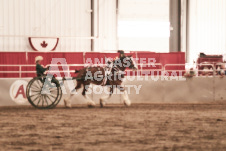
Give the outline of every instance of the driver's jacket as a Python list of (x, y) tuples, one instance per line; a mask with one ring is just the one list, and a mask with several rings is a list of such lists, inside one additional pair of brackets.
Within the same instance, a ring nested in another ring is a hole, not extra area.
[(43, 68), (40, 64), (36, 64), (36, 72), (37, 76), (42, 76), (47, 69), (48, 68)]

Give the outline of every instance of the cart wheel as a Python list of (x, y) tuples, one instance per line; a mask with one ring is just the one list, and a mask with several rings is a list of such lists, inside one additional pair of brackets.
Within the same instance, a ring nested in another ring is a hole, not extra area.
[(42, 76), (40, 77), (36, 77), (34, 78), (28, 83), (26, 91), (27, 98), (30, 104), (35, 107), (40, 109), (44, 109), (53, 108), (60, 102), (62, 95), (62, 91), (58, 80), (54, 78), (51, 81), (51, 78), (47, 76)]

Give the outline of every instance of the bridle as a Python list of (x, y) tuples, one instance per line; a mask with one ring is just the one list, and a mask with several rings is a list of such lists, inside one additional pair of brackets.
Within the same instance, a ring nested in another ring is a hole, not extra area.
[[(118, 65), (116, 65), (114, 61), (111, 61), (112, 68), (111, 69), (111, 73), (113, 68), (116, 72), (116, 74), (125, 74), (125, 71), (119, 68)], [(135, 63), (132, 57), (127, 57), (129, 56), (125, 57), (126, 58), (130, 59), (130, 60), (133, 64), (133, 65), (136, 69), (136, 67)]]

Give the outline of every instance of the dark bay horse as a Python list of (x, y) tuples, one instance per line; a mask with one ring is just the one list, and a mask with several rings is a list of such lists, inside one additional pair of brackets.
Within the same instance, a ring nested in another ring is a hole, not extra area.
[[(134, 70), (138, 69), (135, 62), (131, 56), (124, 56), (119, 58), (112, 61), (108, 61), (105, 67), (93, 66), (95, 67), (87, 67), (80, 70), (76, 70), (75, 73), (79, 73), (78, 74), (76, 78), (77, 84), (75, 88), (75, 91), (83, 87), (82, 95), (87, 99), (87, 105), (90, 106), (95, 106), (95, 104), (86, 94), (90, 84), (92, 84), (111, 87), (110, 88), (109, 96), (107, 96), (100, 98), (100, 106), (103, 107), (105, 103), (111, 96), (113, 94), (114, 88), (118, 88), (122, 93), (123, 97), (123, 102), (126, 106), (130, 106), (131, 105), (131, 101), (129, 99), (127, 92), (123, 86), (121, 85), (123, 80), (126, 68), (129, 68)], [(71, 107), (71, 104), (70, 99), (73, 95), (72, 93), (69, 97), (64, 100), (64, 101), (66, 107)]]

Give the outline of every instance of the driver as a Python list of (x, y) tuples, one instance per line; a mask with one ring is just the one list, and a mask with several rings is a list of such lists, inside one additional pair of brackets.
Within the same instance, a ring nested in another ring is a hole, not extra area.
[(36, 73), (38, 77), (44, 75), (45, 71), (48, 70), (48, 66), (47, 68), (44, 68), (41, 64), (42, 59), (43, 61), (43, 57), (41, 56), (37, 56), (35, 57), (36, 69)]
[[(50, 66), (49, 66), (46, 68), (43, 67), (43, 65), (41, 65), (41, 60), (42, 62), (43, 58), (42, 56), (37, 56), (35, 57), (36, 69), (36, 73), (38, 77), (40, 77), (46, 74), (45, 73), (48, 69), (49, 71)], [(60, 86), (58, 81), (55, 77), (55, 76), (50, 77), (52, 78), (51, 81), (52, 82), (47, 84), (51, 86), (51, 83), (54, 83), (55, 83), (57, 87)], [(43, 80), (44, 83), (45, 79), (45, 77)]]

